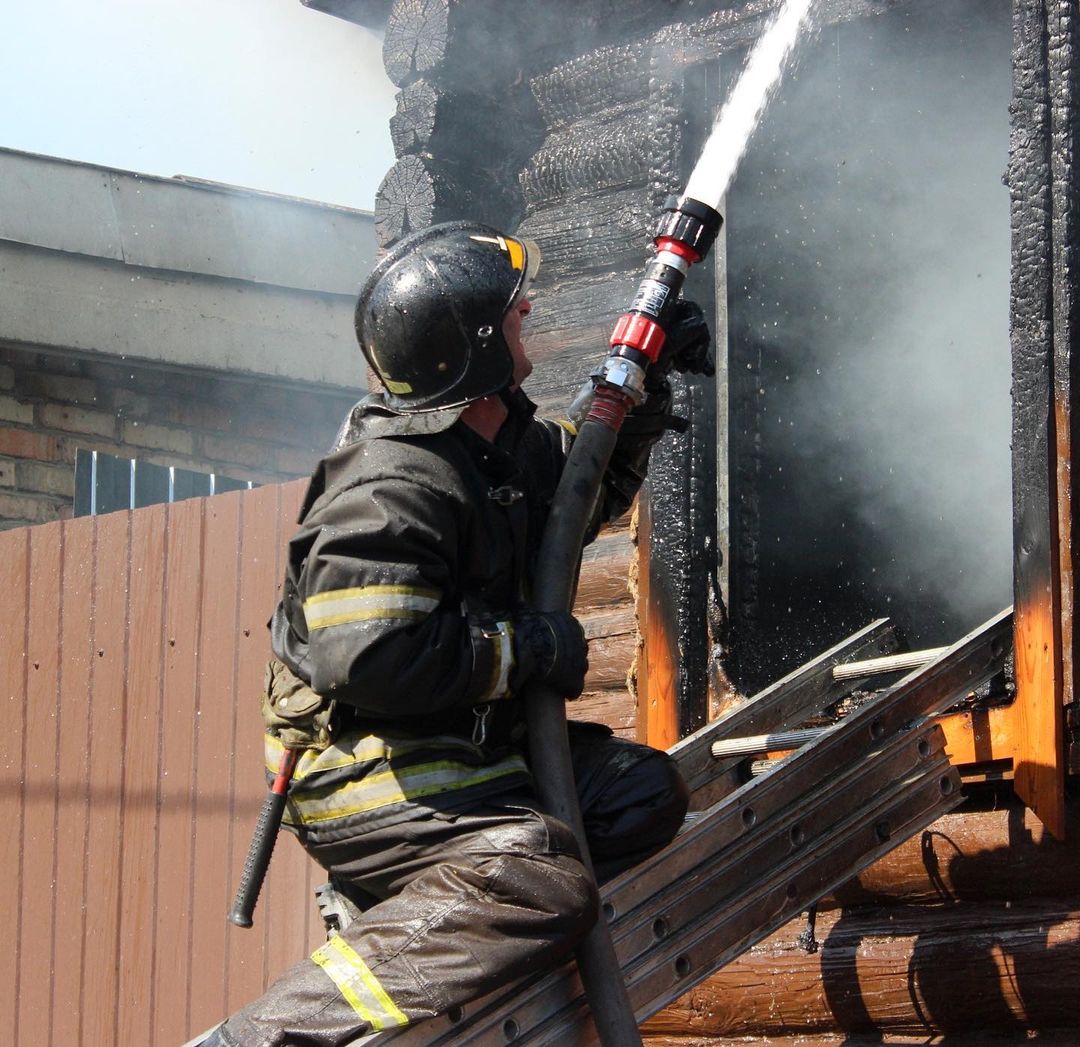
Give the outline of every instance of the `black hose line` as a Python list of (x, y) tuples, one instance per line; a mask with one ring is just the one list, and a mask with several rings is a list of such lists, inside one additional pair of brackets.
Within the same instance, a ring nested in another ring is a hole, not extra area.
[[(715, 239), (722, 221), (718, 212), (696, 200), (670, 198), (665, 206), (656, 237), (656, 253), (648, 265), (629, 312), (619, 319), (613, 334), (611, 351), (597, 375), (592, 405), (578, 432), (561, 477), (541, 545), (534, 587), (536, 608), (542, 612), (571, 609), (584, 538), (625, 414), (643, 399), (645, 370), (660, 354), (665, 337), (663, 323), (678, 296), (690, 265), (702, 259)], [(593, 872), (574, 781), (566, 723), (565, 696), (541, 684), (530, 687), (525, 697), (529, 732), (530, 760), (543, 808), (573, 829), (588, 871)], [(576, 950), (579, 969), (602, 1047), (640, 1047), (642, 1041), (607, 923), (602, 916)]]

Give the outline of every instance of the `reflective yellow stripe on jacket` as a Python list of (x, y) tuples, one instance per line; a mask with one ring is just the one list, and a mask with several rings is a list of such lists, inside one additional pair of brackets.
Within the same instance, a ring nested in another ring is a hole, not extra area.
[[(314, 826), (447, 792), (476, 787), (508, 776), (529, 776), (524, 757), (514, 752), (490, 763), (484, 763), (479, 749), (458, 737), (443, 736), (401, 741), (348, 731), (324, 752), (307, 751), (302, 755), (295, 772), (284, 822)], [(267, 771), (274, 773), (279, 764), (283, 746), (275, 737), (264, 735)], [(356, 776), (350, 779), (347, 774), (350, 767), (356, 768)], [(324, 775), (331, 779), (324, 786), (318, 783)], [(431, 753), (433, 758), (425, 759), (424, 753)], [(460, 752), (463, 759), (453, 758)]]
[(372, 585), (363, 587), (331, 590), (313, 595), (304, 601), (303, 608), (308, 629), (312, 631), (336, 625), (374, 619), (418, 619), (427, 617), (438, 605), (441, 595), (438, 590), (398, 585)]
[(489, 765), (479, 767), (453, 760), (441, 760), (418, 764), (399, 770), (392, 769), (368, 775), (361, 779), (294, 794), (290, 797), (290, 807), (307, 826), (369, 812), (396, 804), (481, 785), (502, 777), (527, 773), (526, 761), (519, 755), (511, 755)]
[(352, 1009), (377, 1032), (389, 1027), (408, 1024), (408, 1018), (394, 1003), (361, 957), (339, 936), (335, 935), (312, 954), (311, 959), (330, 977)]

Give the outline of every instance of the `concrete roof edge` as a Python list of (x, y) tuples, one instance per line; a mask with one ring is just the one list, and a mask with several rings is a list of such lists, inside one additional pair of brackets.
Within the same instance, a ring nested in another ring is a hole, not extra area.
[(142, 181), (181, 186), (233, 195), (265, 198), (325, 210), (331, 210), (359, 217), (373, 218), (373, 211), (319, 200), (207, 179), (181, 173), (170, 176), (152, 174), (95, 162), (78, 160), (46, 154), (0, 146), (0, 158), (9, 155), (70, 167), (96, 170), (105, 173), (129, 177)]

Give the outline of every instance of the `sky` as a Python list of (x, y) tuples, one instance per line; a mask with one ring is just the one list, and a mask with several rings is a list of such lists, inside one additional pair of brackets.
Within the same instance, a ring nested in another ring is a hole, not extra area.
[(394, 161), (387, 122), (394, 111), (394, 90), (383, 69), (380, 37), (359, 26), (302, 6), (295, 0), (0, 0), (0, 146), (163, 176), (184, 175), (370, 210), (380, 182)]

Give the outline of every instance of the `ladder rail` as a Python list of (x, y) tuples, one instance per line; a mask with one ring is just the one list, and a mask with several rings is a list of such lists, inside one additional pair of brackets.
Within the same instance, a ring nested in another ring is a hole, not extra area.
[(889, 619), (878, 619), (796, 670), (760, 691), (722, 717), (704, 726), (669, 749), (692, 793), (705, 788), (714, 778), (736, 764), (734, 760), (719, 766), (710, 753), (712, 743), (725, 738), (787, 730), (820, 713), (855, 689), (863, 681), (862, 677), (840, 680), (833, 679), (833, 668), (840, 664), (860, 661), (895, 651), (899, 642)]
[[(1011, 611), (1004, 611), (930, 663), (912, 672), (822, 735), (713, 806), (662, 852), (607, 885), (602, 897), (638, 1019), (646, 1018), (949, 809), (961, 800), (958, 775), (948, 762), (942, 729), (927, 719), (1000, 670), (1011, 643)], [(494, 1047), (498, 1045), (595, 1044), (595, 1036), (575, 968), (569, 964), (492, 993), (468, 1005), (456, 1024), (446, 1017), (361, 1041), (374, 1047)], [(792, 827), (801, 816), (805, 845), (793, 846)], [(713, 737), (705, 737), (699, 745), (708, 754)], [(769, 852), (784, 852), (769, 862)]]

